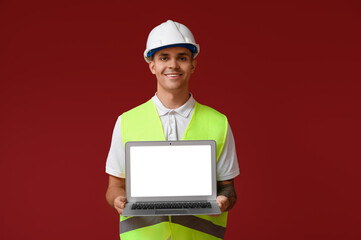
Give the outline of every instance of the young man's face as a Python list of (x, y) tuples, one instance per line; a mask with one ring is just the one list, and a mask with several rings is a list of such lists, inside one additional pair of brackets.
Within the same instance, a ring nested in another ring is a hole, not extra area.
[(152, 73), (156, 75), (158, 91), (165, 91), (175, 93), (179, 91), (188, 91), (188, 85), (191, 74), (195, 71), (196, 61), (192, 59), (192, 54), (190, 50), (186, 48), (180, 47), (172, 47), (170, 48), (166, 48), (159, 51), (154, 54), (152, 61), (149, 62), (149, 67)]

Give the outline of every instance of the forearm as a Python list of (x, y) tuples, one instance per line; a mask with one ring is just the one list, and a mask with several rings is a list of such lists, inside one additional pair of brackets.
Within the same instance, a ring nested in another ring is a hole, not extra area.
[(231, 180), (221, 181), (217, 182), (217, 195), (219, 196), (221, 195), (227, 197), (228, 201), (228, 205), (225, 210), (226, 211), (228, 211), (233, 208), (237, 200), (237, 197), (234, 186), (234, 181), (232, 178)]
[(125, 190), (114, 186), (115, 187), (109, 187), (107, 190), (106, 195), (106, 199), (109, 205), (113, 207), (114, 207), (114, 201), (118, 196), (122, 196), (125, 197)]
[(125, 188), (125, 179), (123, 179), (112, 177), (110, 176), (109, 180), (109, 184), (108, 188), (106, 192), (106, 199), (109, 205), (113, 207), (114, 207), (114, 201), (117, 197), (121, 196), (125, 198), (126, 197)]

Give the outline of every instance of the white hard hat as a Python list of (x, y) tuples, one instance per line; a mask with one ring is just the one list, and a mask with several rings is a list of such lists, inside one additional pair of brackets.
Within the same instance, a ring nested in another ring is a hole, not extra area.
[(144, 53), (144, 57), (147, 62), (149, 62), (152, 55), (156, 52), (162, 49), (170, 47), (184, 47), (190, 49), (193, 53), (193, 59), (197, 56), (200, 50), (199, 44), (196, 44), (194, 37), (190, 30), (184, 25), (177, 22), (171, 21), (173, 20), (169, 20), (161, 24), (154, 28), (150, 33), (147, 40), (146, 49)]

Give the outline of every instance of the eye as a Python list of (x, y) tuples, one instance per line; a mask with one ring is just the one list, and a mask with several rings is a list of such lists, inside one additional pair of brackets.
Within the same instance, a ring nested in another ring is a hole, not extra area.
[(168, 60), (168, 57), (161, 57), (160, 59), (161, 61), (165, 61)]
[(187, 57), (180, 57), (179, 60), (182, 61), (187, 61)]

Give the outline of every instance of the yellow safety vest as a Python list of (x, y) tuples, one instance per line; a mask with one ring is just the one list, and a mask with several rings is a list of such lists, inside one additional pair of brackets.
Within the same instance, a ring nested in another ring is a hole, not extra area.
[[(219, 217), (211, 217), (206, 215), (186, 216), (124, 217), (120, 214), (120, 236), (121, 240), (127, 240), (131, 239), (142, 240), (166, 240), (170, 239), (175, 240), (218, 240), (224, 238), (227, 221), (228, 212), (224, 212)], [(161, 122), (156, 107), (150, 99), (149, 101), (129, 111), (122, 114), (121, 121), (121, 128), (123, 144), (129, 141), (162, 141), (166, 140)], [(196, 103), (194, 111), (190, 122), (184, 133), (182, 140), (215, 140), (217, 144), (217, 162), (224, 146), (228, 124), (227, 119), (224, 115), (209, 107)]]

